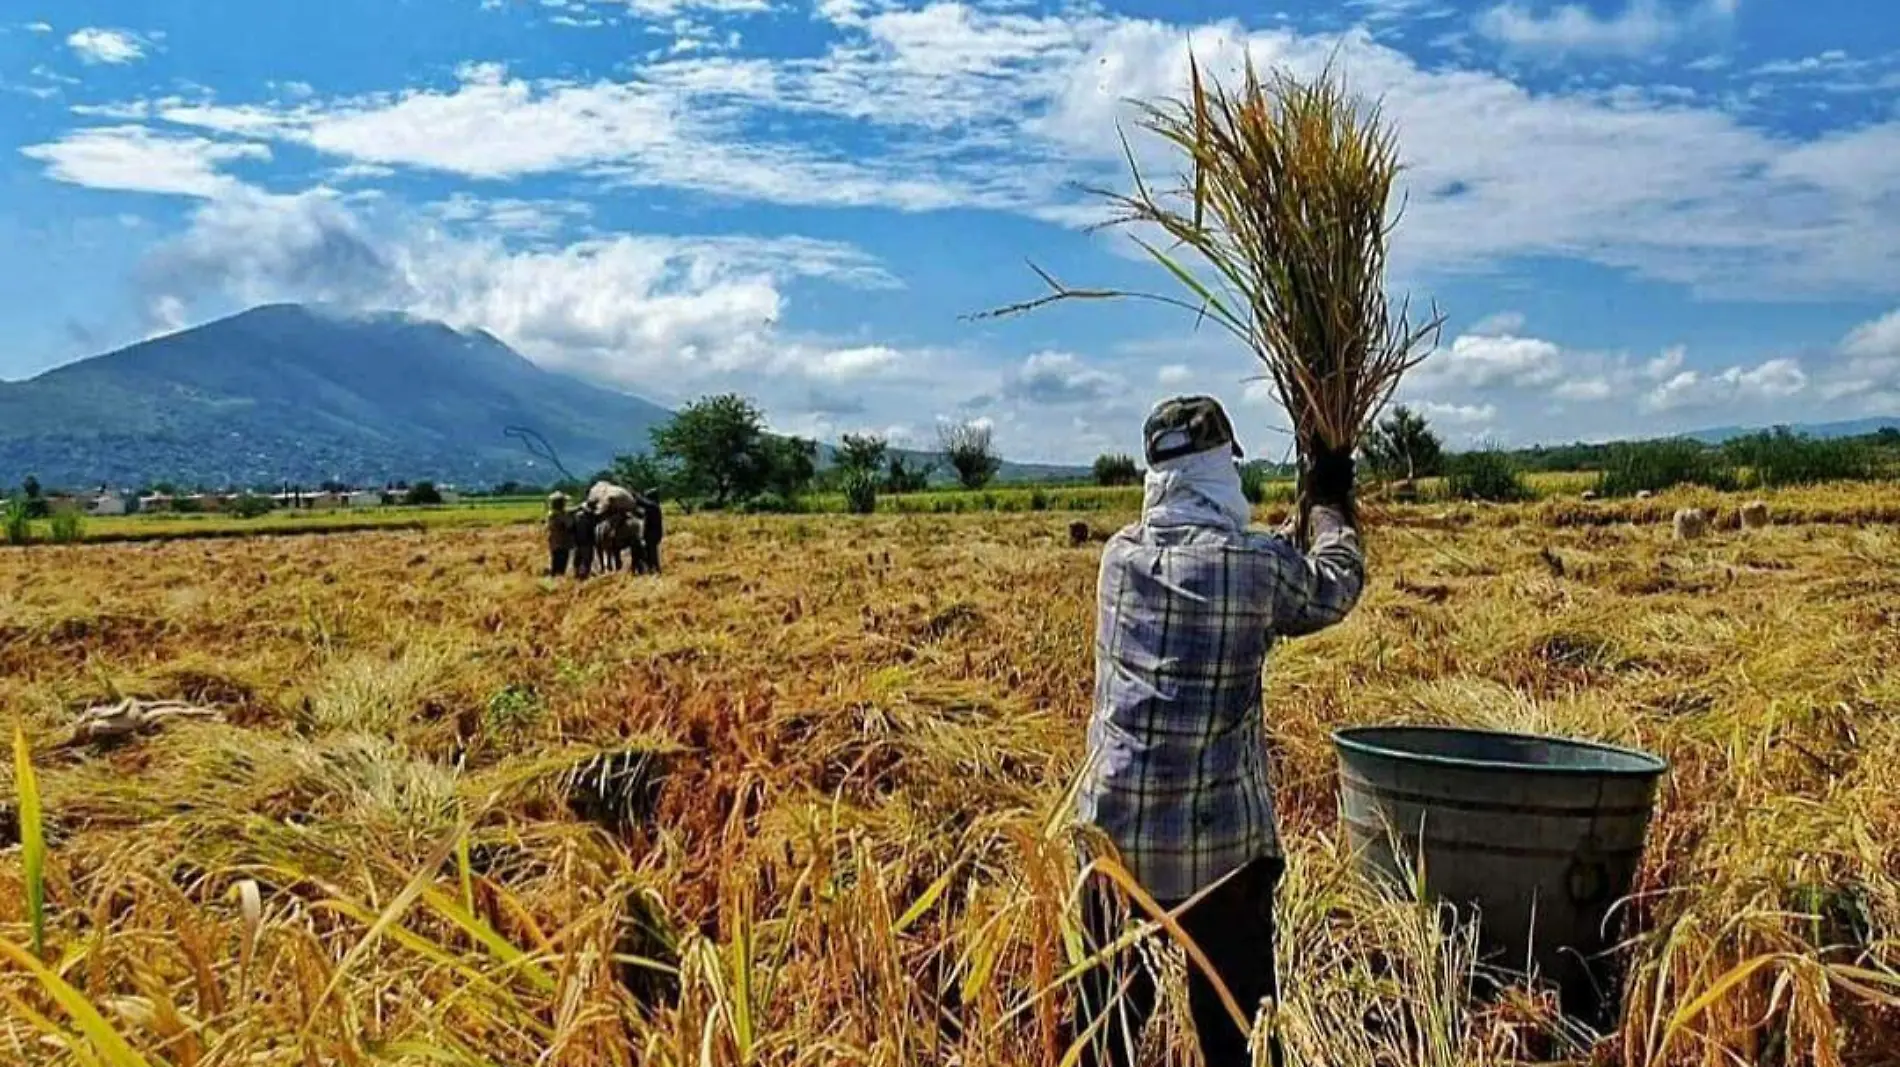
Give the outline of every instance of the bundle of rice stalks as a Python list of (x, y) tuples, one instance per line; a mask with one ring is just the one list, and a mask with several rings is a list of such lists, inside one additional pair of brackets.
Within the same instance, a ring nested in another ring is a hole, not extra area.
[[(1131, 237), (1187, 291), (1185, 296), (1067, 287), (1036, 267), (1051, 291), (1041, 298), (989, 313), (1007, 316), (1066, 300), (1132, 297), (1184, 308), (1228, 331), (1255, 355), (1291, 420), (1302, 464), (1302, 484), (1317, 457), (1350, 455), (1401, 379), (1435, 344), (1444, 318), (1435, 311), (1422, 325), (1412, 323), (1407, 301), (1392, 309), (1385, 290), (1386, 248), (1398, 216), (1388, 214), (1393, 184), (1400, 170), (1396, 137), (1377, 107), (1356, 101), (1330, 67), (1309, 83), (1281, 70), (1261, 79), (1249, 60), (1238, 91), (1205, 80), (1192, 60), (1186, 98), (1139, 104), (1139, 126), (1186, 159), (1179, 186), (1155, 187), (1144, 175), (1124, 137), (1133, 191), (1095, 190), (1113, 209), (1106, 226), (1135, 230)], [(1158, 229), (1173, 242), (1166, 251), (1140, 233)], [(1179, 259), (1180, 249), (1191, 251), (1205, 270), (1198, 274)]]

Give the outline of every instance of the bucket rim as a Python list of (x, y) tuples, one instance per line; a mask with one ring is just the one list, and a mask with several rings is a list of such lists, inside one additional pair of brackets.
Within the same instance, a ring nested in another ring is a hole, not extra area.
[[(1639, 750), (1600, 742), (1543, 734), (1430, 724), (1390, 724), (1346, 727), (1332, 731), (1331, 738), (1336, 748), (1345, 752), (1442, 766), (1489, 770), (1508, 769), (1521, 773), (1639, 778), (1656, 778), (1670, 771), (1669, 761), (1663, 757)], [(1631, 760), (1636, 765), (1623, 767), (1597, 767), (1533, 764), (1500, 760), (1448, 756), (1397, 749), (1368, 740), (1365, 735), (1394, 730), (1447, 734), (1466, 734), (1544, 743), (1608, 753)]]

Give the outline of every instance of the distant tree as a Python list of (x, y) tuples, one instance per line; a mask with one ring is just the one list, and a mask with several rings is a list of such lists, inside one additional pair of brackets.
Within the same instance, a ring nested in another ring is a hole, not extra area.
[(442, 504), (442, 495), (433, 483), (429, 481), (417, 481), (404, 494), (403, 501), (406, 505), (417, 506)]
[(173, 483), (162, 481), (153, 484), (150, 488), (151, 493), (166, 496), (176, 496), (178, 493), (178, 487)]
[(270, 496), (247, 492), (235, 498), (227, 508), (228, 512), (240, 518), (249, 519), (261, 516), (273, 510), (275, 505)]
[(766, 472), (765, 485), (768, 490), (790, 501), (809, 490), (815, 477), (818, 450), (816, 441), (795, 437), (766, 437), (764, 441)]
[(942, 425), (939, 429), (940, 446), (946, 460), (956, 472), (960, 483), (966, 489), (981, 489), (993, 479), (1001, 465), (1001, 459), (994, 452), (991, 427), (985, 422), (966, 422)]
[(49, 502), (44, 498), (43, 489), (36, 476), (29, 474), (24, 479), (21, 487), (27, 516), (31, 518), (45, 518), (50, 511)]
[(918, 460), (907, 463), (904, 456), (893, 454), (888, 457), (883, 486), (884, 490), (895, 495), (920, 492), (927, 488), (931, 477), (936, 469), (935, 465)]
[(1096, 484), (1103, 486), (1119, 486), (1135, 484), (1141, 480), (1141, 470), (1133, 458), (1125, 454), (1103, 454), (1096, 459), (1093, 466), (1093, 474)]
[(352, 487), (347, 483), (335, 480), (324, 480), (318, 485), (321, 491), (327, 493), (341, 493), (348, 492)]
[(617, 456), (612, 467), (607, 473), (608, 480), (636, 492), (652, 496), (670, 496), (676, 473), (649, 453)]
[(763, 414), (751, 401), (734, 393), (695, 400), (651, 433), (655, 460), (675, 471), (678, 493), (722, 507), (760, 493), (772, 477), (772, 461), (776, 458), (767, 445)]
[(1443, 465), (1442, 441), (1430, 428), (1425, 417), (1401, 404), (1370, 431), (1363, 447), (1368, 467), (1382, 478), (1411, 480), (1440, 473)]
[(844, 434), (837, 450), (836, 461), (838, 467), (845, 471), (877, 473), (884, 466), (889, 448), (888, 440), (875, 434)]
[(1879, 429), (1875, 436), (1879, 443), (1884, 446), (1900, 446), (1900, 428), (1890, 426)]

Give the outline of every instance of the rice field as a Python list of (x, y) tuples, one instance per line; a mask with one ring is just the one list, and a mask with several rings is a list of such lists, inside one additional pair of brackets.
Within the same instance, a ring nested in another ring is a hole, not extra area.
[[(669, 528), (663, 577), (549, 582), (536, 531), (523, 525), (0, 550), (0, 708), (25, 757), (0, 769), (0, 1062), (38, 1065), (1044, 1065), (1063, 1063), (1069, 984), (1079, 957), (1068, 903), (1076, 871), (1065, 796), (1083, 751), (1099, 536), (1132, 516), (1132, 504), (1079, 513), (678, 518)], [(1508, 506), (1380, 506), (1370, 543), (1372, 586), (1347, 624), (1277, 651), (1266, 684), (1280, 815), (1292, 869), (1281, 900), (1283, 1002), (1271, 1016), (1295, 1065), (1891, 1065), (1900, 1039), (1900, 649), (1900, 488), (1888, 483), (1775, 494), (1776, 526), (1744, 534), (1721, 522), (1743, 499), (1697, 495), (1590, 507), (1559, 500)], [(1627, 1011), (1620, 1030), (1600, 1038), (1563, 1023), (1535, 990), (1480, 998), (1466, 940), (1441, 937), (1431, 909), (1377, 895), (1354, 875), (1339, 843), (1329, 730), (1369, 722), (1459, 723), (1559, 733), (1642, 747), (1671, 759), (1629, 921)], [(179, 699), (214, 711), (108, 748), (66, 744), (79, 711), (128, 698)], [(1151, 1033), (1151, 1063), (1196, 1063), (1178, 996)], [(1671, 542), (1666, 513), (1688, 500), (1719, 509), (1709, 540)], [(1074, 520), (1090, 522), (1098, 540), (1071, 546)]]

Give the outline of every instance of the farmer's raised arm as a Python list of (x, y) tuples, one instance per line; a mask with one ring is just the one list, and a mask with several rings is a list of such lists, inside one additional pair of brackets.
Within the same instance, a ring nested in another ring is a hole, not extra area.
[(1364, 560), (1354, 525), (1354, 463), (1349, 455), (1317, 457), (1308, 477), (1308, 490), (1312, 503), (1307, 516), (1312, 548), (1303, 555), (1294, 550), (1281, 553), (1281, 595), (1275, 607), (1274, 630), (1285, 637), (1312, 633), (1342, 621), (1357, 603), (1365, 582)]

